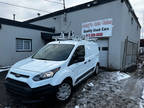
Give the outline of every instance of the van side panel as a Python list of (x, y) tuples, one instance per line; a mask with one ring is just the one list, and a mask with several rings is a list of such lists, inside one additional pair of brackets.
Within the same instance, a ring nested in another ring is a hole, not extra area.
[(87, 44), (86, 45), (86, 57), (85, 55), (86, 60), (88, 63), (89, 64), (88, 67), (90, 69), (96, 66), (96, 65), (99, 61), (99, 54), (98, 45), (96, 43), (92, 42)]

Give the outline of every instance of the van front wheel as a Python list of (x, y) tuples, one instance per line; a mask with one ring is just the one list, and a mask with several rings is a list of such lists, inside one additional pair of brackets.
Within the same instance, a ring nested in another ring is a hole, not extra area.
[(59, 101), (63, 102), (67, 101), (70, 97), (72, 92), (72, 88), (71, 84), (70, 84), (67, 82), (63, 82), (62, 84), (58, 86), (58, 89), (56, 93), (56, 99)]

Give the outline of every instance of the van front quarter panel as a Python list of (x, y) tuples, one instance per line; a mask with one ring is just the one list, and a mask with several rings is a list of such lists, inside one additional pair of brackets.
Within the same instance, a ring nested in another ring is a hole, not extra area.
[[(74, 73), (72, 71), (72, 69), (71, 71), (68, 67), (55, 74), (54, 78), (53, 76), (53, 81), (51, 81), (51, 85), (54, 86), (60, 85), (66, 78), (70, 77), (72, 79), (76, 79), (74, 77)], [(74, 82), (73, 84), (74, 81), (72, 81), (72, 85), (74, 85)]]

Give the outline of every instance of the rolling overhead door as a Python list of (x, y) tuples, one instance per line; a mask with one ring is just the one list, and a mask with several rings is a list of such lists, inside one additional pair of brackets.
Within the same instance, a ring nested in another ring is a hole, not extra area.
[(97, 42), (99, 46), (100, 56), (100, 66), (105, 67), (109, 66), (108, 65), (108, 52), (109, 48), (108, 43), (108, 39), (104, 40), (98, 40)]

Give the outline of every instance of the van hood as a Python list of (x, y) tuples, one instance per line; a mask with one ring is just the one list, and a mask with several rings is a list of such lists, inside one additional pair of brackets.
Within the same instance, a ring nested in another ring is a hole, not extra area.
[(61, 66), (65, 61), (50, 61), (44, 60), (30, 59), (24, 59), (26, 60), (22, 60), (22, 61), (15, 64), (14, 67), (16, 69), (24, 70), (34, 72), (45, 72)]

